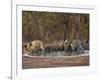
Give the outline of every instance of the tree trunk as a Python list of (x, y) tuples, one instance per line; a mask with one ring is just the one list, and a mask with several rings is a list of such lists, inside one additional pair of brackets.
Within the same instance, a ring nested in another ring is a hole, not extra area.
[(34, 20), (37, 26), (37, 32), (38, 30), (37, 34), (38, 38), (40, 38), (39, 33), (39, 27), (38, 22), (34, 16), (34, 15), (35, 14), (31, 13)]
[(70, 14), (67, 14), (69, 15), (65, 18), (67, 18), (65, 30), (64, 37), (63, 41), (64, 40), (65, 42), (66, 38), (66, 34), (68, 31), (68, 25)]
[[(73, 40), (74, 39), (75, 39), (77, 28), (77, 24), (76, 20), (77, 22), (76, 17), (73, 16), (71, 26), (69, 27), (72, 27), (72, 31), (70, 32), (70, 36), (67, 43), (66, 42), (66, 47), (65, 45), (66, 49), (67, 49), (69, 45), (70, 45)], [(73, 24), (72, 25), (72, 23), (73, 23)]]

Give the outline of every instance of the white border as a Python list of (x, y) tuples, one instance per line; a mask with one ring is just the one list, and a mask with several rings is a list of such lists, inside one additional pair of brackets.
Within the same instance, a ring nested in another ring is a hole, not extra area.
[[(88, 7), (84, 6), (86, 7), (80, 6), (81, 7), (74, 6), (76, 7), (66, 6), (47, 6), (47, 5), (45, 6), (41, 5), (43, 6), (35, 5), (16, 5), (15, 10), (13, 10), (12, 21), (12, 79), (14, 79), (14, 80), (18, 78), (27, 79), (46, 77), (51, 77), (64, 76), (68, 75), (68, 79), (72, 79), (69, 77), (77, 75), (78, 76), (83, 75), (94, 74), (96, 71), (96, 47), (93, 46), (96, 46), (96, 42), (95, 41), (96, 37), (95, 32), (96, 34), (96, 28), (94, 27), (96, 22), (96, 15), (95, 11), (96, 12), (94, 7)], [(27, 69), (23, 70), (21, 69), (22, 67), (22, 54), (21, 49), (22, 51), (21, 47), (22, 41), (21, 37), (22, 39), (21, 33), (22, 35), (22, 10), (38, 11), (55, 12), (62, 12), (79, 13), (89, 13), (90, 15), (90, 66), (73, 67), (69, 67), (55, 68), (49, 68), (33, 69)]]

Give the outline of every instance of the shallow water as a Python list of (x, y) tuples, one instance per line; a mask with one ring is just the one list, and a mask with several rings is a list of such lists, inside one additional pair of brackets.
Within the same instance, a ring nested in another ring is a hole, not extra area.
[(77, 52), (73, 52), (63, 51), (57, 51), (47, 52), (43, 52), (39, 51), (41, 52), (32, 53), (31, 56), (48, 56), (55, 57), (59, 56), (57, 57), (64, 56), (73, 56), (77, 55), (88, 54), (89, 52), (89, 50), (87, 54), (86, 51)]

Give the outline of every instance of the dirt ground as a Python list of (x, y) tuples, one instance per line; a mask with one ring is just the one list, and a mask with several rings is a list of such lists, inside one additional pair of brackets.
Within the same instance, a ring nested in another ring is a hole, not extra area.
[(76, 66), (88, 66), (89, 64), (89, 56), (81, 56), (67, 57), (68, 56), (64, 57), (37, 57), (39, 56), (35, 57), (24, 57), (26, 56), (22, 57), (22, 68), (24, 69), (39, 68), (43, 68), (58, 67), (66, 67), (71, 66), (69, 67)]

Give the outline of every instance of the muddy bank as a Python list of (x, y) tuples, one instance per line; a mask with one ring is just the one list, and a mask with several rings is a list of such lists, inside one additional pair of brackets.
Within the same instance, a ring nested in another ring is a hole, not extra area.
[(69, 67), (76, 66), (89, 66), (89, 55), (86, 55), (82, 56), (76, 56), (72, 57), (74, 56), (67, 57), (69, 56), (59, 57), (41, 57), (37, 56), (31, 57), (27, 57), (23, 56), (22, 59), (22, 68), (24, 69), (39, 68), (43, 68), (58, 67), (66, 67), (71, 66)]

